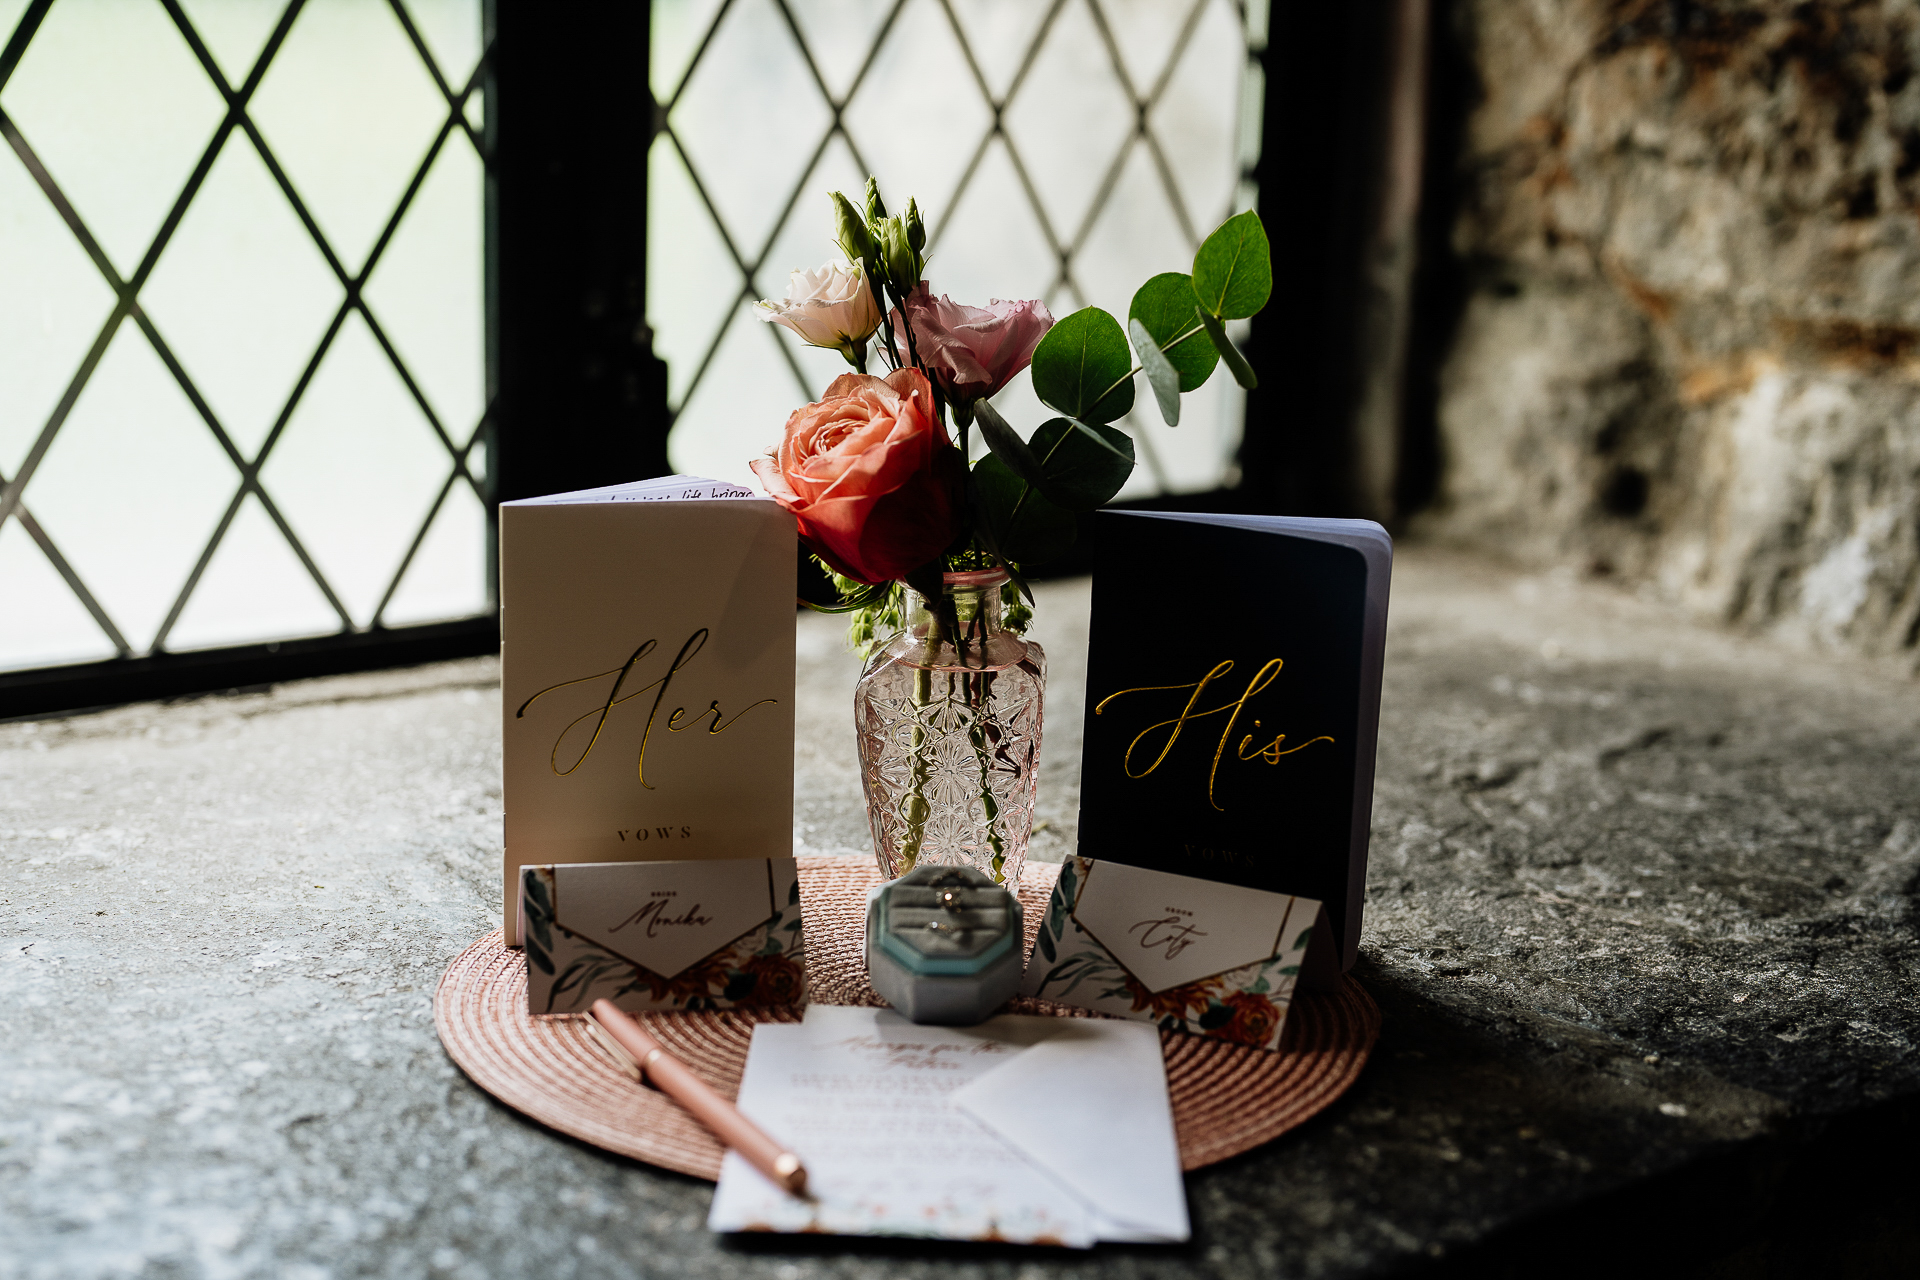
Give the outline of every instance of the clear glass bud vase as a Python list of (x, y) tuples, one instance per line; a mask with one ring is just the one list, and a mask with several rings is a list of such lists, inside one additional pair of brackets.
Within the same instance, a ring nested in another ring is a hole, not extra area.
[(891, 880), (922, 864), (971, 866), (1010, 886), (1018, 883), (1031, 831), (1041, 739), (1045, 657), (1041, 646), (1003, 630), (1001, 592), (1007, 574), (997, 570), (945, 574), (941, 607), (908, 590), (905, 630), (870, 658), (855, 692), (855, 719), (869, 819), (880, 869)]

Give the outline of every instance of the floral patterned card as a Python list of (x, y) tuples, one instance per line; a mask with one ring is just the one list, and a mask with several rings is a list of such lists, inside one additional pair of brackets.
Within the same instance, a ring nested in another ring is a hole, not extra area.
[(799, 1003), (805, 990), (803, 932), (796, 863), (792, 858), (537, 865), (522, 868), (521, 907), (525, 928), (529, 1013), (581, 1013), (602, 997), (629, 1012), (666, 1009), (719, 1010)]
[(1277, 1048), (1291, 999), (1317, 929), (1324, 931), (1325, 917), (1319, 901), (1074, 856), (1064, 862), (1027, 967), (1022, 993), (1268, 1050)]

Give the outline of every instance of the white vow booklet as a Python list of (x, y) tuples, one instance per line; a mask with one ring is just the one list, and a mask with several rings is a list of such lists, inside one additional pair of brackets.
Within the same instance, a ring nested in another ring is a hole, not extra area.
[(809, 1169), (809, 1198), (790, 1197), (732, 1152), (726, 1156), (708, 1220), (712, 1230), (900, 1235), (1088, 1247), (1097, 1240), (1176, 1242), (1188, 1239), (1189, 1226), (1158, 1032), (1139, 1023), (1004, 1015), (973, 1027), (918, 1026), (884, 1009), (812, 1005), (803, 1024), (757, 1025), (738, 1100), (742, 1111), (800, 1155)]
[(504, 925), (509, 943), (520, 942), (516, 909), (523, 866), (665, 860), (791, 858), (792, 841), (795, 524), (778, 505), (737, 486), (676, 475), (640, 483), (505, 503), (500, 508), (504, 810)]

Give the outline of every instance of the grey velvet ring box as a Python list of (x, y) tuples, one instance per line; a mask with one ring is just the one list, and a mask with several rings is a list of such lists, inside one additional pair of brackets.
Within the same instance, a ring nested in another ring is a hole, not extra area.
[(1017, 992), (1023, 973), (1023, 919), (1018, 898), (975, 869), (950, 866), (922, 866), (869, 892), (866, 949), (869, 977), (876, 991), (903, 1015), (915, 1023), (965, 1025), (983, 1021)]

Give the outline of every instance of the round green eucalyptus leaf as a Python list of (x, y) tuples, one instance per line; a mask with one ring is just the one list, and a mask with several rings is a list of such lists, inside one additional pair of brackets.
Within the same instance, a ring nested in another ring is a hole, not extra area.
[(1135, 294), (1129, 309), (1129, 320), (1141, 322), (1179, 375), (1179, 391), (1189, 393), (1204, 384), (1216, 366), (1219, 357), (1199, 324), (1197, 300), (1192, 277), (1182, 273), (1163, 273), (1148, 280)]
[(993, 543), (1002, 557), (1023, 563), (1043, 562), (1058, 556), (1070, 547), (1078, 533), (1074, 515), (1048, 500), (994, 455), (982, 459), (973, 469), (980, 516), (989, 526)]
[(1124, 415), (1133, 405), (1132, 354), (1125, 334), (1113, 316), (1097, 308), (1087, 307), (1056, 322), (1036, 348), (1031, 363), (1033, 389), (1040, 400), (1061, 414), (1089, 422), (1108, 423)]
[(1028, 445), (1048, 479), (1048, 494), (1058, 505), (1074, 511), (1090, 511), (1106, 503), (1119, 491), (1131, 474), (1135, 464), (1134, 442), (1126, 432), (1112, 426), (1083, 423), (1056, 417), (1039, 426)]
[(1229, 219), (1205, 239), (1194, 259), (1193, 290), (1202, 309), (1223, 320), (1251, 317), (1266, 304), (1272, 289), (1270, 250), (1266, 233), (1256, 213), (1248, 210)]

